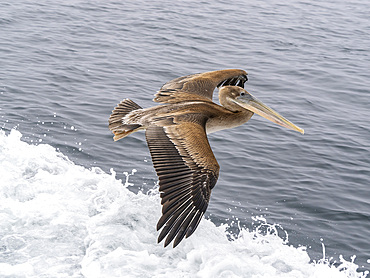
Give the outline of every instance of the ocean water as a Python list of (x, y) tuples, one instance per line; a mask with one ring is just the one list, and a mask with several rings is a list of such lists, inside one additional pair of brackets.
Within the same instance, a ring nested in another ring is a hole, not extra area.
[[(357, 272), (358, 266), (351, 261), (341, 260), (339, 266), (334, 266), (324, 257), (316, 262), (311, 262), (305, 247), (294, 247), (288, 243), (287, 233), (284, 238), (279, 236), (280, 226), (269, 224), (261, 217), (254, 218), (261, 223), (253, 232), (242, 229), (232, 242), (226, 236), (226, 226), (217, 226), (209, 220), (202, 221), (196, 234), (181, 244), (179, 248), (166, 248), (156, 243), (156, 221), (160, 217), (159, 196), (154, 189), (147, 194), (131, 192), (129, 178), (135, 171), (128, 173), (125, 181), (117, 180), (115, 172), (106, 173), (97, 167), (89, 169), (75, 164), (66, 156), (47, 144), (31, 145), (21, 141), (21, 135), (19, 131), (12, 130), (8, 137), (3, 130), (0, 134), (1, 182), (1, 250), (0, 273), (1, 277), (166, 277), (250, 277), (366, 277), (366, 274)], [(271, 231), (266, 234), (261, 231), (267, 227)]]
[[(58, 4), (47, 1), (5, 1), (0, 2), (0, 223), (0, 277), (167, 277), (170, 273), (177, 277), (366, 277), (370, 268), (370, 126), (368, 122), (370, 115), (370, 26), (368, 1), (290, 1), (284, 4), (276, 1), (189, 1), (178, 3), (171, 1), (92, 1), (68, 0)], [(156, 177), (142, 131), (114, 143), (107, 124), (111, 109), (124, 98), (130, 98), (143, 107), (157, 105), (151, 101), (155, 92), (167, 81), (182, 75), (225, 68), (242, 68), (250, 74), (245, 89), (306, 130), (304, 135), (284, 129), (256, 115), (242, 127), (211, 134), (209, 140), (222, 169), (207, 212), (196, 232), (174, 249), (156, 243), (155, 226), (161, 211)]]

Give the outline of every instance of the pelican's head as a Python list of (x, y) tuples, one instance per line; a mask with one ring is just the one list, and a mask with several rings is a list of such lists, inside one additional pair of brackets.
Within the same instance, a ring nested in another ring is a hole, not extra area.
[(245, 109), (255, 113), (273, 122), (289, 129), (297, 131), (304, 134), (304, 130), (295, 125), (291, 122), (272, 109), (267, 106), (245, 90), (243, 88), (235, 86), (225, 86), (220, 89), (219, 94), (220, 103), (227, 109), (234, 112), (241, 111)]

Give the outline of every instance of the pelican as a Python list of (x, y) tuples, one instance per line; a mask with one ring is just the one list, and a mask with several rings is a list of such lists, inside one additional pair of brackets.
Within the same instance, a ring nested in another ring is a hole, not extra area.
[[(159, 179), (159, 186), (162, 208), (162, 215), (157, 224), (157, 230), (162, 229), (158, 237), (158, 244), (165, 238), (165, 247), (174, 240), (173, 247), (177, 246), (183, 239), (193, 234), (208, 206), (212, 190), (216, 184), (219, 174), (219, 165), (213, 153), (207, 137), (208, 133), (239, 126), (247, 122), (255, 113), (271, 121), (289, 129), (297, 131), (303, 134), (304, 130), (300, 128), (264, 104), (244, 89), (244, 84), (247, 80), (247, 74), (244, 70), (234, 69), (227, 69), (184, 76), (165, 83), (155, 95), (154, 101), (164, 104), (144, 109), (130, 99), (125, 99), (118, 104), (113, 111), (109, 119), (109, 129), (113, 132), (115, 141), (119, 140), (134, 132), (145, 129), (146, 140), (151, 154), (153, 164)], [(219, 87), (219, 105), (212, 101), (213, 91)]]

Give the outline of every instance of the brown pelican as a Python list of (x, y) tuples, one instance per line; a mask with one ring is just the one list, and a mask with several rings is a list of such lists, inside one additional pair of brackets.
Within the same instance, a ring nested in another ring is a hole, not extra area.
[[(212, 190), (216, 183), (219, 175), (219, 166), (208, 141), (207, 134), (213, 132), (238, 126), (246, 122), (256, 113), (284, 127), (304, 133), (302, 129), (292, 123), (254, 97), (243, 88), (247, 78), (247, 74), (244, 70), (228, 69), (185, 76), (167, 82), (155, 95), (154, 101), (166, 104), (146, 108), (142, 108), (130, 99), (123, 100), (113, 111), (109, 119), (109, 128), (114, 134), (115, 141), (139, 130), (146, 129), (146, 138), (156, 172), (159, 178), (159, 187), (162, 206), (162, 215), (157, 224), (157, 230), (163, 228), (158, 237), (158, 244), (166, 237), (164, 247), (174, 239), (173, 247), (177, 246), (184, 237), (188, 237), (193, 234), (207, 208)], [(219, 105), (212, 101), (213, 91), (219, 86)]]

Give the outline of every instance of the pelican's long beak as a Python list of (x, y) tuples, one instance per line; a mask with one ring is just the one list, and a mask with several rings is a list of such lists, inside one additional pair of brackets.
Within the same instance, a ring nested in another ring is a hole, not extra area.
[(245, 91), (246, 92), (235, 98), (233, 101), (244, 108), (249, 110), (273, 122), (289, 129), (297, 131), (304, 135), (304, 130), (300, 128), (291, 122), (275, 111), (260, 101), (249, 93)]

